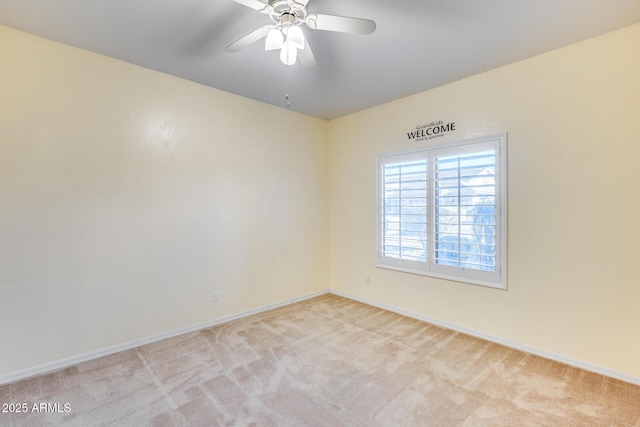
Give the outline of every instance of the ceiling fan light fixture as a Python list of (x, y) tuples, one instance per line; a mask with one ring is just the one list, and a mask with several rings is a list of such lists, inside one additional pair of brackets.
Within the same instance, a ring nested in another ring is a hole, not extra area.
[(317, 64), (301, 26), (304, 23), (308, 29), (367, 35), (372, 33), (376, 28), (376, 24), (373, 20), (337, 15), (332, 15), (315, 13), (309, 14), (307, 8), (309, 0), (232, 0), (266, 15), (273, 21), (273, 25), (264, 25), (225, 47), (227, 52), (236, 52), (266, 37), (265, 50), (280, 50), (280, 60), (287, 65), (293, 65), (297, 60), (298, 54), (300, 54), (300, 62), (305, 67), (311, 67)]
[(304, 49), (305, 45), (305, 40), (304, 35), (302, 29), (298, 26), (294, 26), (289, 28), (287, 36), (287, 41), (293, 44), (299, 49)]
[(279, 29), (275, 28), (270, 30), (267, 36), (265, 44), (265, 50), (273, 50), (282, 49), (284, 42), (284, 38), (282, 33)]
[(281, 61), (286, 65), (291, 65), (295, 64), (297, 57), (297, 49), (296, 45), (287, 40), (285, 41), (281, 50), (280, 57)]

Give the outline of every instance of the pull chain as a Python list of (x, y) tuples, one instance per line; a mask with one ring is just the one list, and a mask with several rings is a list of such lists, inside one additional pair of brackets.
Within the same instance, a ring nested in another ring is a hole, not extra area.
[(289, 96), (288, 92), (291, 78), (290, 75), (291, 71), (290, 71), (292, 66), (286, 66), (286, 75), (285, 80), (286, 78), (285, 87), (285, 99), (286, 107), (289, 108), (290, 106)]

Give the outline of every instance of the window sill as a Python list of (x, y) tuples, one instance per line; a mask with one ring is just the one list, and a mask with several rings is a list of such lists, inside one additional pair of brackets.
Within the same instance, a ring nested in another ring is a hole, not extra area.
[(382, 263), (377, 263), (375, 267), (379, 268), (412, 274), (436, 278), (468, 284), (494, 288), (494, 289), (507, 290), (507, 285), (506, 281), (500, 282), (496, 282), (478, 279), (447, 274), (438, 273), (425, 270)]

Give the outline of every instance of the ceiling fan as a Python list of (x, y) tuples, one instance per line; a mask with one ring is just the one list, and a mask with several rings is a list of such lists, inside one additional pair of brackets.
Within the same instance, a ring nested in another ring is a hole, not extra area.
[(315, 65), (315, 59), (308, 43), (305, 38), (300, 25), (304, 23), (308, 28), (322, 30), (366, 35), (372, 33), (376, 28), (376, 23), (372, 20), (307, 12), (307, 6), (309, 0), (268, 0), (268, 4), (259, 0), (233, 0), (236, 2), (269, 16), (274, 24), (264, 25), (224, 48), (229, 52), (236, 52), (266, 37), (265, 50), (275, 50), (280, 49), (280, 60), (287, 65), (293, 65), (299, 57), (302, 66), (310, 67)]

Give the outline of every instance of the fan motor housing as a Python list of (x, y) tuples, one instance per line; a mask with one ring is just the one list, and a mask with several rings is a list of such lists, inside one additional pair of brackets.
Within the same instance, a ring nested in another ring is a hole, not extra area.
[[(285, 24), (295, 25), (297, 20), (298, 21), (306, 19), (307, 13), (306, 6), (291, 0), (269, 0), (268, 4), (272, 7), (274, 12), (271, 16), (274, 22), (279, 22)], [(284, 16), (290, 14), (293, 18), (293, 22), (289, 22), (291, 18)], [(282, 21), (284, 17), (285, 21)]]

